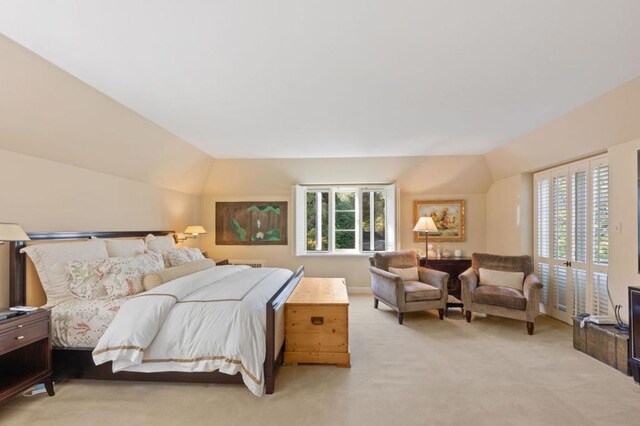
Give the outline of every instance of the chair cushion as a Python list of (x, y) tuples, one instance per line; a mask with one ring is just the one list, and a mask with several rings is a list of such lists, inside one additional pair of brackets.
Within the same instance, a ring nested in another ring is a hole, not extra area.
[(399, 250), (401, 251), (385, 252), (376, 252), (373, 256), (373, 265), (385, 271), (389, 272), (389, 267), (400, 268), (418, 267), (418, 258), (416, 252), (413, 250)]
[(431, 285), (416, 281), (404, 281), (405, 296), (405, 300), (408, 302), (414, 301), (431, 300), (437, 300), (441, 298), (442, 294), (440, 289)]
[(399, 268), (389, 267), (389, 272), (398, 276), (399, 276), (402, 281), (419, 281), (418, 267), (414, 266), (409, 268)]
[(512, 288), (522, 291), (523, 290), (524, 276), (524, 272), (511, 272), (491, 270), (492, 269), (479, 268), (479, 285), (493, 285)]
[(484, 286), (478, 286), (472, 293), (472, 299), (474, 303), (484, 304), (496, 306), (500, 306), (512, 309), (521, 310), (526, 310), (526, 299), (524, 295), (521, 291), (511, 288), (492, 285), (486, 285)]
[(514, 272), (523, 272), (525, 277), (533, 272), (533, 265), (531, 256), (504, 256), (480, 253), (473, 253), (472, 258), (472, 267), (478, 275), (479, 273), (479, 269), (482, 268), (501, 271)]

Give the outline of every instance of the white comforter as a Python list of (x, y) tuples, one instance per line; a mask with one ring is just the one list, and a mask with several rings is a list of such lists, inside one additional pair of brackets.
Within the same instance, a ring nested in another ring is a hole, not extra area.
[(93, 357), (96, 365), (113, 361), (113, 371), (159, 372), (164, 371), (199, 372), (218, 371), (232, 375), (240, 372), (247, 387), (257, 396), (262, 395), (264, 388), (264, 376), (263, 365), (266, 353), (266, 303), (276, 291), (292, 274), (290, 270), (271, 268), (251, 268), (243, 266), (220, 266), (174, 280), (133, 298), (124, 303), (94, 350)]

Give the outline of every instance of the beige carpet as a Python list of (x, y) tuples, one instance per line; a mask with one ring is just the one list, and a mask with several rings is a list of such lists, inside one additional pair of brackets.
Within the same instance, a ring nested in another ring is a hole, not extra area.
[(0, 425), (86, 425), (236, 424), (285, 425), (382, 425), (441, 424), (484, 425), (556, 424), (561, 425), (640, 424), (640, 389), (631, 378), (573, 349), (571, 327), (552, 319), (540, 318), (534, 336), (528, 336), (524, 323), (492, 317), (476, 319), (469, 325), (457, 310), (452, 310), (448, 319), (439, 322), (436, 313), (405, 314), (405, 326), (398, 326), (394, 313), (385, 307), (373, 310), (371, 296), (352, 296), (350, 314), (352, 369), (344, 369), (328, 366), (282, 367), (278, 373), (275, 395), (256, 398), (242, 385), (196, 385), (84, 381), (70, 381), (57, 384), (55, 397), (16, 398), (0, 407)]

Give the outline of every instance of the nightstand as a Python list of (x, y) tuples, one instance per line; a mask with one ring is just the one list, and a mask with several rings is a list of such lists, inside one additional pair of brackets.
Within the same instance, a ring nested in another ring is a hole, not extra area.
[(0, 321), (0, 403), (11, 397), (20, 393), (39, 383), (44, 383), (48, 394), (53, 397), (54, 393), (52, 378), (52, 367), (50, 329), (50, 311), (40, 309), (35, 311)]

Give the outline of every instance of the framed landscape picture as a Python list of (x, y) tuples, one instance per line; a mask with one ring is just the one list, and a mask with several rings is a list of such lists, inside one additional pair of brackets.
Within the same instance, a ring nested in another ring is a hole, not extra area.
[[(430, 200), (428, 201), (414, 201), (414, 225), (423, 216), (431, 216), (435, 224), (438, 229), (438, 233), (429, 233), (429, 242), (457, 242), (465, 240), (465, 200)], [(414, 242), (425, 242), (425, 237), (424, 232), (414, 232)]]
[(287, 202), (216, 202), (216, 245), (287, 245), (287, 221), (288, 207)]

